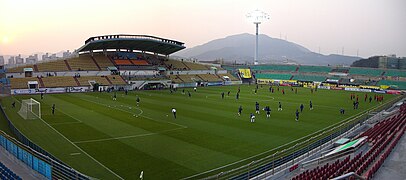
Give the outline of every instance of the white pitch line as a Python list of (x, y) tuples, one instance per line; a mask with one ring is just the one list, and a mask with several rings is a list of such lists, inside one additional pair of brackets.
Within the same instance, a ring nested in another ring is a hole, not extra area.
[[(67, 138), (61, 133), (58, 131), (53, 127), (41, 118), (39, 118), (40, 120), (50, 128), (53, 130), (62, 137), (70, 143), (75, 147), (94, 161), (101, 166), (120, 179), (124, 179), (123, 180), (125, 179), (123, 178), (107, 167), (103, 164), (101, 163), (93, 157), (79, 147)], [(18, 102), (21, 104), (21, 102), (17, 99), (14, 97), (13, 98)]]
[[(135, 109), (140, 110), (140, 112), (142, 113), (138, 114), (138, 116), (143, 117), (147, 119), (151, 119), (150, 120), (162, 123), (163, 122), (163, 123), (167, 123), (171, 124), (184, 128), (188, 128), (187, 126), (179, 124), (172, 122), (167, 121), (162, 121), (156, 120), (147, 116), (143, 115), (140, 115), (143, 113), (142, 109), (135, 107), (134, 107)], [(109, 107), (108, 105), (94, 101), (85, 99), (81, 99), (83, 100), (94, 103), (108, 107)], [(110, 108), (112, 108), (125, 112), (133, 114), (133, 112), (122, 109), (116, 107), (110, 106)]]
[(48, 123), (51, 125), (59, 125), (72, 124), (79, 124), (83, 122), (61, 122), (59, 123)]
[(177, 130), (186, 129), (182, 127), (180, 128), (178, 128), (166, 130), (154, 133), (139, 134), (137, 135), (124, 136), (111, 138), (98, 139), (92, 140), (88, 140), (72, 142), (77, 144), (84, 143), (98, 142), (114, 140), (125, 139), (141, 137), (149, 136), (154, 135), (161, 134), (167, 132), (175, 131)]

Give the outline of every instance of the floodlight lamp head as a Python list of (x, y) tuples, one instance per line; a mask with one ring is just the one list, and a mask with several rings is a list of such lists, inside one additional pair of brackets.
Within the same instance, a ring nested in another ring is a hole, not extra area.
[(265, 21), (270, 19), (270, 18), (269, 14), (266, 13), (257, 9), (257, 10), (251, 12), (246, 15), (246, 16), (249, 20), (255, 24), (260, 24)]

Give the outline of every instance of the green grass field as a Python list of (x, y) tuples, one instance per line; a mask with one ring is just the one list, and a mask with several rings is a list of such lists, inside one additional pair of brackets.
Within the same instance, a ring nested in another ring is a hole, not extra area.
[[(255, 86), (241, 86), (241, 95), (238, 101), (235, 96), (238, 86), (208, 87), (198, 88), (196, 93), (191, 88), (192, 98), (182, 94), (180, 89), (171, 95), (168, 90), (156, 91), (134, 91), (125, 96), (123, 92), (117, 93), (117, 101), (112, 100), (113, 93), (94, 93), (60, 94), (46, 95), (42, 101), (39, 95), (29, 96), (18, 96), (3, 98), (2, 104), (7, 114), (19, 130), (38, 145), (79, 171), (89, 176), (104, 179), (114, 179), (118, 178), (137, 179), (141, 171), (144, 171), (144, 177), (150, 179), (175, 179), (184, 178), (232, 163), (255, 155), (295, 140), (350, 117), (380, 104), (374, 101), (372, 103), (364, 102), (364, 93), (354, 93), (359, 95), (360, 105), (359, 110), (353, 110), (349, 91), (319, 90), (311, 95), (309, 88), (298, 88), (298, 94), (294, 94), (289, 88), (285, 86), (285, 96), (280, 92), (270, 93), (267, 86), (261, 87), (257, 94), (253, 93)], [(11, 102), (29, 98), (32, 97), (41, 102), (42, 110), (42, 119), (32, 120), (24, 120), (17, 113), (20, 107), (18, 102), (16, 108), (11, 107)], [(257, 100), (262, 108), (268, 104), (272, 110), (271, 117), (267, 119), (263, 110), (254, 123), (249, 123), (249, 114), (255, 112), (255, 104)], [(299, 123), (295, 121), (295, 110), (299, 108), (302, 102), (306, 108), (301, 112)], [(178, 118), (174, 119), (171, 113), (172, 106), (177, 109)], [(237, 116), (238, 106), (243, 105), (243, 112), (241, 117)], [(56, 115), (51, 114), (51, 104), (56, 104)], [(282, 102), (283, 111), (277, 111), (278, 101)], [(385, 101), (397, 97), (394, 95), (385, 95)], [(136, 107), (136, 96), (140, 97), (141, 101), (140, 106)], [(341, 107), (346, 109), (345, 116), (338, 113)], [(314, 109), (309, 111), (309, 100), (313, 101)], [(226, 92), (225, 99), (221, 99), (221, 92)], [(227, 91), (232, 91), (229, 97)], [(4, 129), (4, 123), (0, 123)]]

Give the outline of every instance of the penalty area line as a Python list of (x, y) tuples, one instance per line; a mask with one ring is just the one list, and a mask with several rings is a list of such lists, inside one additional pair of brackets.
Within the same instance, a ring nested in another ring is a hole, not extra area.
[[(95, 162), (107, 170), (115, 176), (119, 178), (124, 180), (124, 178), (123, 178), (107, 167), (103, 164), (101, 163), (92, 156), (90, 155), (85, 151), (75, 144), (65, 136), (61, 133), (58, 131), (44, 120), (41, 118), (39, 118), (43, 123), (53, 130), (63, 138), (79, 150), (90, 158)], [(14, 97), (13, 97), (15, 100), (21, 104), (21, 102), (17, 99)]]

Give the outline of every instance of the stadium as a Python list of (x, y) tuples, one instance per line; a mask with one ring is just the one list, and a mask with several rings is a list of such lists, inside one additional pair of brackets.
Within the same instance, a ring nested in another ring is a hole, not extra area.
[(406, 127), (406, 109), (404, 91), (406, 87), (406, 71), (400, 70), (345, 67), (284, 65), (276, 64), (240, 65), (222, 65), (172, 59), (168, 56), (185, 48), (183, 42), (146, 35), (130, 35), (119, 34), (90, 37), (84, 45), (78, 48), (74, 57), (7, 68), (2, 67), (1, 129), (0, 142), (4, 152), (19, 162), (24, 170), (14, 171), (2, 165), (2, 179), (94, 179), (136, 179), (140, 178), (161, 179), (337, 179), (373, 178), (402, 137)]

